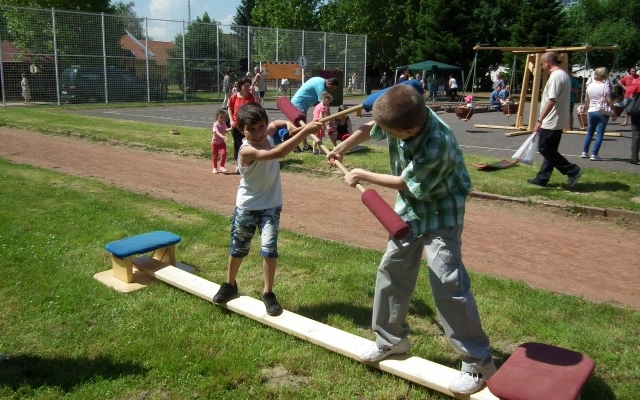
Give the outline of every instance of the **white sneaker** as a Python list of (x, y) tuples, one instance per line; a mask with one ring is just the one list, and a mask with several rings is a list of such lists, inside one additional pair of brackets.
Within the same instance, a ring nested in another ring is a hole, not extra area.
[(214, 174), (217, 174), (218, 172), (216, 168), (215, 167), (212, 169), (212, 173)]
[(489, 363), (483, 366), (474, 372), (468, 371), (461, 371), (459, 376), (450, 383), (449, 388), (450, 391), (456, 394), (470, 395), (479, 391), (482, 389), (487, 379), (489, 379), (497, 370), (493, 358)]
[(582, 152), (581, 154), (581, 158), (588, 158), (588, 156), (587, 152)]
[(360, 357), (362, 361), (367, 362), (376, 362), (380, 361), (389, 356), (395, 354), (403, 354), (408, 352), (411, 347), (411, 343), (409, 342), (407, 338), (403, 338), (400, 342), (393, 346), (389, 348), (381, 348), (374, 342), (360, 353)]
[(590, 160), (593, 161), (602, 161), (602, 159), (597, 155), (591, 155)]

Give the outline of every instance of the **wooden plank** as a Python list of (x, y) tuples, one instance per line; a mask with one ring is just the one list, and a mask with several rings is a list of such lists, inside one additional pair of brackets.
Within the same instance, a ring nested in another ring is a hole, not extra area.
[(507, 137), (519, 136), (531, 134), (533, 132), (531, 131), (515, 131), (511, 132), (506, 132), (505, 135)]
[(510, 129), (508, 130), (519, 129), (512, 125), (508, 126), (498, 125), (491, 125), (475, 124), (474, 127), (480, 128), (499, 129)]
[[(359, 350), (372, 343), (369, 340), (285, 310), (282, 315), (274, 317), (268, 315), (261, 300), (242, 295), (220, 306), (274, 328), (358, 361)], [(371, 366), (407, 380), (454, 397), (457, 397), (447, 389), (449, 384), (458, 375), (459, 371), (421, 358), (406, 354), (392, 356), (378, 363), (367, 363)], [(166, 283), (211, 302), (212, 298), (219, 289), (219, 285), (170, 265), (163, 263), (148, 256), (140, 256), (133, 260), (134, 265), (141, 270)], [(485, 387), (483, 390), (470, 396), (461, 396), (458, 398), (478, 400), (499, 400)]]
[[(569, 134), (586, 135), (586, 130), (566, 130), (562, 133)], [(604, 132), (603, 136), (614, 137), (622, 137), (621, 133), (617, 132)]]

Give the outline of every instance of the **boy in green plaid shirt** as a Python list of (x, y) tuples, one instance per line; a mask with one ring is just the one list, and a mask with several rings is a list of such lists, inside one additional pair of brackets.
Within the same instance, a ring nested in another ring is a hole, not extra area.
[(395, 211), (411, 228), (411, 233), (404, 240), (389, 239), (387, 248), (378, 268), (373, 308), (372, 328), (376, 336), (375, 342), (361, 352), (361, 359), (366, 362), (377, 362), (390, 355), (406, 353), (412, 347), (408, 340), (409, 326), (407, 320), (411, 297), (415, 289), (423, 252), (426, 250), (430, 284), (437, 309), (445, 334), (455, 351), (463, 357), (461, 374), (449, 384), (449, 390), (460, 395), (478, 392), (496, 369), (489, 347), (489, 340), (482, 327), (476, 304), (470, 289), (471, 283), (461, 257), (461, 243), (466, 199), (470, 189), (470, 178), (463, 161), (462, 153), (450, 127), (425, 105), (422, 95), (409, 85), (396, 85), (375, 101), (373, 108), (373, 121), (364, 125), (345, 141), (337, 145), (327, 156), (329, 164), (341, 161), (348, 150), (370, 139), (387, 139), (390, 159), (391, 174), (382, 174), (355, 168), (344, 176), (351, 187), (363, 181), (398, 190)]

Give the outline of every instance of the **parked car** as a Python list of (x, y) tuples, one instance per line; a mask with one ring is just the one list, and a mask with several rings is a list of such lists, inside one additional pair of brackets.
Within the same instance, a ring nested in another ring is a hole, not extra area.
[[(111, 67), (107, 67), (106, 94), (105, 89), (104, 71), (102, 68), (84, 67), (72, 67), (64, 70), (61, 80), (61, 100), (70, 103), (88, 103), (105, 102), (108, 98), (108, 102), (147, 101), (147, 81), (124, 69)], [(157, 98), (157, 94), (155, 89), (151, 86), (151, 100)]]

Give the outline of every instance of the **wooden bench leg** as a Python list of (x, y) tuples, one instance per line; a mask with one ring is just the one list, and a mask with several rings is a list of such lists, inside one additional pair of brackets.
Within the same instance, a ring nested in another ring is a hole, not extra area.
[(171, 265), (176, 266), (176, 260), (175, 245), (172, 245), (164, 247), (155, 250), (153, 254), (153, 258), (164, 263)]
[(130, 283), (133, 282), (133, 269), (132, 260), (133, 256), (128, 257), (121, 259), (113, 255), (111, 256), (112, 264), (113, 276), (118, 279), (126, 283)]

